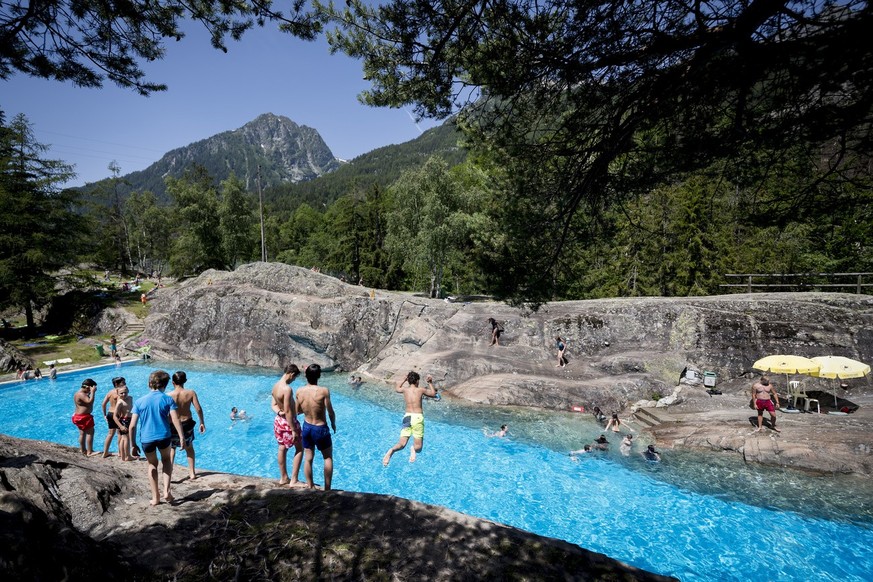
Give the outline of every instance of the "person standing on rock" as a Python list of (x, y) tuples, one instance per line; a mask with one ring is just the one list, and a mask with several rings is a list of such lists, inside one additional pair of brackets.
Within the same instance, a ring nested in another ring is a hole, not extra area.
[(558, 367), (563, 367), (569, 363), (566, 357), (565, 358), (566, 342), (559, 336), (555, 336), (557, 353), (558, 363)]
[[(150, 505), (155, 506), (161, 503), (161, 497), (170, 503), (174, 500), (170, 492), (173, 464), (171, 460), (171, 434), (170, 425), (174, 426), (177, 434), (184, 434), (179, 418), (175, 401), (164, 393), (170, 379), (169, 374), (161, 369), (151, 373), (148, 382), (150, 393), (138, 399), (134, 403), (129, 431), (131, 442), (135, 444), (138, 428), (140, 432), (140, 438), (148, 463), (148, 475), (151, 494)], [(160, 453), (161, 467), (163, 478), (162, 497), (159, 493), (158, 468), (158, 453)]]
[(304, 473), (307, 485), (311, 489), (315, 488), (312, 468), (315, 448), (317, 447), (322, 454), (324, 466), (324, 490), (331, 490), (333, 466), (332, 455), (332, 441), (330, 432), (327, 427), (326, 415), (329, 417), (332, 429), (336, 433), (335, 413), (331, 402), (329, 389), (317, 385), (322, 370), (318, 364), (309, 364), (304, 373), (308, 384), (297, 391), (296, 400), (299, 411), (304, 415), (304, 422), (302, 428), (302, 444), (304, 451)]
[(130, 449), (129, 426), (130, 426), (133, 401), (129, 394), (129, 390), (125, 383), (116, 389), (118, 397), (117, 403), (114, 408), (114, 418), (118, 428), (118, 446), (119, 456), (122, 461), (129, 461), (134, 459), (131, 456)]
[[(294, 364), (285, 365), (282, 377), (275, 383), (272, 389), (271, 408), (276, 414), (274, 421), (274, 435), (278, 444), (278, 453), (277, 457), (280, 474), (280, 485), (299, 486), (299, 471), (303, 457), (302, 434), (301, 427), (297, 419), (298, 413), (292, 389), (290, 385), (301, 374), (298, 366)], [(292, 446), (295, 450), (292, 463), (292, 471), (290, 481), (287, 469), (287, 452)]]
[(501, 327), (499, 323), (493, 318), (489, 318), (488, 321), (492, 326), (491, 337), (491, 346), (495, 345), (499, 345), (499, 339), (501, 335), (504, 331)]
[(93, 379), (88, 378), (84, 380), (79, 391), (75, 392), (74, 399), (75, 410), (72, 419), (72, 423), (80, 430), (79, 439), (81, 453), (89, 456), (94, 454), (93, 447), (93, 440), (95, 423), (92, 413), (97, 385)]
[(181, 437), (171, 426), (172, 441), (171, 446), (171, 462), (175, 462), (176, 448), (183, 447), (186, 453), (190, 480), (196, 479), (195, 463), (196, 457), (193, 442), (195, 438), (194, 428), (195, 424), (191, 411), (192, 404), (197, 414), (199, 421), (199, 431), (202, 435), (206, 430), (203, 411), (198, 398), (196, 391), (185, 388), (187, 377), (185, 371), (177, 371), (172, 375), (173, 389), (168, 395), (175, 401), (180, 422), (184, 432)]
[[(405, 448), (410, 437), (413, 436), (414, 442), (409, 461), (415, 462), (417, 454), (423, 449), (424, 421), (422, 402), (423, 397), (437, 398), (438, 394), (431, 375), (427, 376), (426, 381), (429, 387), (425, 388), (419, 387), (420, 375), (411, 370), (396, 386), (396, 392), (404, 394), (405, 410), (401, 425), (400, 439), (392, 448), (388, 450), (383, 459), (383, 465), (388, 466), (393, 454)], [(408, 387), (404, 389), (405, 383), (409, 383)]]
[(121, 377), (116, 377), (112, 379), (113, 388), (107, 392), (102, 402), (101, 407), (102, 414), (106, 420), (108, 428), (108, 433), (104, 443), (104, 447), (102, 456), (106, 458), (110, 456), (109, 449), (113, 439), (115, 437), (118, 426), (114, 418), (114, 412), (118, 398), (118, 389), (126, 384), (125, 378)]
[[(755, 401), (755, 407), (757, 411), (758, 425), (754, 432), (760, 431), (763, 425), (763, 414), (765, 410), (769, 413), (771, 421), (770, 428), (777, 432), (782, 432), (776, 426), (776, 420), (775, 409), (780, 407), (779, 397), (778, 393), (770, 383), (768, 377), (762, 376), (759, 381), (752, 386), (751, 393), (752, 397)], [(775, 407), (773, 401), (775, 397)]]

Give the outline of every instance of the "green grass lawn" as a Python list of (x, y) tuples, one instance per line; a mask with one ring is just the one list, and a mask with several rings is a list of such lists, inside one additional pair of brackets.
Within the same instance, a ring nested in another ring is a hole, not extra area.
[[(72, 364), (60, 364), (56, 366), (59, 370), (69, 366), (77, 367), (111, 362), (109, 346), (110, 342), (110, 334), (87, 336), (88, 341), (81, 341), (76, 334), (70, 333), (65, 335), (36, 337), (15, 340), (10, 343), (34, 360), (35, 364), (47, 376), (47, 367), (43, 362), (71, 357)], [(87, 281), (94, 291), (104, 293), (103, 305), (107, 307), (123, 308), (142, 320), (148, 315), (150, 305), (141, 303), (141, 294), (151, 291), (156, 285), (153, 281), (143, 280), (137, 292), (122, 292), (119, 284), (125, 280), (114, 274), (109, 282), (103, 281), (103, 271), (85, 270), (74, 273), (80, 280)], [(19, 317), (7, 318), (14, 327), (23, 326), (25, 322), (23, 315)], [(101, 357), (93, 345), (102, 342), (105, 355)], [(8, 374), (1, 379), (10, 379)]]

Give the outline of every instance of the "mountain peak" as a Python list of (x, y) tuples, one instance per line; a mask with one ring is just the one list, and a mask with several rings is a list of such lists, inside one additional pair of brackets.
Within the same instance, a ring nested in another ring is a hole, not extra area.
[(159, 160), (144, 170), (123, 176), (132, 190), (150, 190), (161, 197), (165, 191), (164, 178), (168, 176), (180, 177), (193, 165), (203, 166), (217, 182), (227, 179), (233, 173), (242, 180), (248, 189), (256, 189), (259, 170), (262, 189), (282, 184), (308, 181), (335, 170), (341, 165), (315, 129), (297, 124), (289, 118), (265, 112), (236, 130), (226, 131), (168, 152)]

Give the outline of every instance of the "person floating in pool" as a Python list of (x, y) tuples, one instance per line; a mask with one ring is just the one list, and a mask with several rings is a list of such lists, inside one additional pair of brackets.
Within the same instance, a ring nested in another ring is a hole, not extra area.
[[(142, 448), (148, 462), (148, 476), (151, 493), (150, 505), (155, 506), (161, 503), (161, 497), (170, 504), (175, 500), (170, 492), (173, 467), (171, 456), (171, 434), (170, 425), (174, 426), (177, 434), (184, 434), (179, 418), (175, 401), (163, 392), (171, 380), (167, 371), (158, 370), (151, 373), (148, 381), (149, 393), (134, 402), (129, 431), (131, 442), (135, 443), (138, 429), (142, 444)], [(163, 478), (162, 488), (159, 494), (158, 465), (158, 454), (160, 454), (161, 470)]]
[(592, 414), (598, 423), (603, 424), (607, 421), (606, 416), (598, 406), (595, 406), (592, 411)]
[(619, 418), (617, 413), (613, 413), (610, 419), (605, 428), (605, 430), (611, 430), (616, 433), (620, 432), (620, 428), (622, 423)]
[(233, 421), (240, 420), (248, 420), (251, 418), (247, 414), (245, 410), (240, 410), (236, 407), (232, 407), (230, 415), (230, 419)]
[(655, 446), (651, 443), (644, 452), (641, 453), (644, 458), (648, 461), (653, 462), (659, 462), (661, 459), (660, 453), (655, 450)]
[(609, 442), (606, 438), (604, 434), (601, 434), (599, 438), (594, 441), (593, 447), (598, 450), (608, 450), (609, 446)]
[[(438, 395), (438, 391), (434, 385), (432, 376), (428, 375), (426, 379), (428, 387), (424, 388), (419, 387), (420, 375), (411, 370), (396, 386), (396, 392), (404, 394), (405, 410), (401, 425), (400, 439), (392, 448), (387, 451), (383, 459), (383, 465), (388, 466), (393, 454), (405, 448), (411, 435), (414, 439), (413, 448), (411, 452), (409, 462), (415, 462), (417, 454), (423, 449), (424, 425), (424, 419), (422, 405), (423, 396), (436, 399)], [(405, 383), (409, 383), (408, 387), (404, 389)]]
[(587, 444), (583, 446), (583, 449), (578, 450), (569, 452), (570, 458), (573, 462), (578, 462), (579, 458), (578, 455), (588, 454), (592, 452), (592, 448), (591, 445)]
[(94, 454), (93, 447), (94, 425), (94, 419), (92, 413), (97, 384), (93, 379), (88, 378), (83, 381), (80, 389), (74, 395), (74, 403), (75, 407), (72, 419), (73, 424), (79, 429), (79, 439), (80, 449), (83, 455), (89, 456)]
[(487, 430), (483, 431), (486, 437), (497, 437), (504, 438), (508, 433), (508, 425), (503, 424), (498, 431), (491, 433), (487, 432)]
[(363, 383), (362, 378), (359, 376), (352, 375), (349, 379), (348, 383), (353, 390), (358, 390)]
[(631, 452), (633, 444), (633, 435), (629, 433), (624, 436), (624, 437), (620, 445), (620, 451), (623, 456), (629, 456)]
[[(277, 457), (280, 474), (279, 485), (300, 486), (299, 471), (303, 458), (302, 431), (297, 418), (299, 413), (290, 384), (301, 374), (297, 365), (289, 364), (284, 367), (282, 376), (274, 385), (272, 389), (271, 408), (276, 414), (273, 424), (274, 435), (278, 445), (278, 453)], [(292, 470), (290, 480), (287, 469), (287, 451), (293, 447), (295, 451), (292, 460)]]
[(335, 414), (328, 389), (317, 384), (321, 374), (321, 367), (317, 364), (311, 364), (303, 371), (307, 381), (307, 385), (297, 390), (296, 398), (298, 409), (304, 416), (304, 422), (302, 428), (302, 443), (304, 451), (304, 473), (307, 485), (311, 489), (316, 488), (313, 479), (312, 468), (315, 447), (319, 449), (323, 458), (324, 482), (324, 490), (331, 490), (333, 466), (332, 453), (332, 438), (327, 426), (327, 417), (329, 417), (332, 430), (336, 434), (336, 425)]
[(185, 371), (177, 371), (172, 375), (173, 389), (168, 395), (176, 402), (178, 415), (183, 431), (182, 436), (174, 431), (171, 425), (172, 439), (171, 462), (175, 462), (176, 448), (183, 447), (186, 453), (190, 480), (196, 479), (195, 462), (196, 456), (193, 444), (195, 437), (194, 431), (195, 423), (191, 411), (192, 405), (198, 416), (199, 422), (199, 431), (202, 435), (206, 431), (204, 416), (196, 391), (185, 388), (187, 377)]

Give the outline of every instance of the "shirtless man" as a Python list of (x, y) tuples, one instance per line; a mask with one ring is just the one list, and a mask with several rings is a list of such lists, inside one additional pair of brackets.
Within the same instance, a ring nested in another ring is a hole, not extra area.
[[(782, 432), (776, 426), (776, 421), (775, 408), (780, 408), (779, 396), (775, 389), (770, 383), (767, 377), (763, 376), (752, 386), (751, 393), (752, 398), (755, 399), (755, 406), (757, 410), (758, 420), (758, 425), (754, 432), (760, 431), (763, 425), (763, 414), (765, 410), (769, 412), (771, 420), (771, 428), (777, 432)], [(775, 396), (775, 407), (772, 400)]]
[(193, 442), (195, 438), (194, 431), (195, 422), (192, 417), (191, 410), (192, 404), (198, 415), (199, 421), (199, 431), (202, 435), (206, 430), (203, 411), (195, 391), (184, 387), (188, 377), (184, 371), (177, 371), (172, 375), (173, 389), (168, 395), (176, 402), (178, 416), (183, 432), (182, 439), (175, 429), (174, 425), (170, 424), (171, 434), (171, 464), (175, 461), (176, 448), (182, 446), (186, 453), (190, 480), (196, 479), (195, 464), (195, 453)]
[(311, 364), (305, 370), (307, 385), (297, 390), (296, 400), (299, 413), (304, 414), (304, 422), (302, 428), (302, 444), (304, 451), (304, 473), (307, 485), (310, 489), (315, 488), (312, 472), (312, 468), (315, 446), (322, 452), (324, 467), (324, 490), (330, 490), (333, 470), (331, 434), (327, 427), (326, 414), (329, 418), (334, 434), (336, 431), (335, 414), (332, 406), (329, 389), (316, 385), (321, 374), (321, 367), (317, 364)]
[[(300, 486), (299, 478), (299, 471), (303, 455), (303, 449), (301, 437), (301, 428), (297, 418), (298, 413), (291, 384), (301, 374), (298, 366), (294, 364), (285, 365), (282, 377), (275, 383), (272, 389), (271, 408), (276, 414), (274, 421), (274, 435), (278, 444), (278, 453), (277, 458), (280, 471), (280, 485), (288, 485), (292, 487)], [(295, 451), (292, 462), (292, 471), (290, 481), (287, 470), (287, 451), (293, 446)]]
[(118, 388), (122, 386), (126, 386), (126, 380), (122, 377), (116, 377), (112, 379), (113, 388), (107, 392), (101, 404), (102, 416), (106, 419), (108, 428), (108, 433), (104, 443), (104, 447), (102, 456), (105, 458), (112, 455), (108, 452), (114, 437), (115, 437), (118, 426), (114, 418), (114, 412), (118, 398)]
[(79, 441), (81, 452), (85, 455), (93, 455), (94, 420), (92, 413), (97, 385), (93, 379), (88, 378), (84, 380), (79, 391), (75, 392), (74, 399), (75, 410), (72, 418), (72, 422), (79, 430)]
[[(388, 466), (393, 454), (405, 448), (410, 437), (413, 436), (414, 442), (409, 461), (415, 462), (417, 454), (423, 449), (424, 419), (422, 407), (422, 398), (426, 396), (433, 398), (437, 398), (437, 390), (434, 386), (432, 376), (428, 375), (426, 379), (428, 388), (419, 388), (420, 375), (411, 370), (396, 386), (396, 392), (404, 394), (405, 406), (405, 412), (401, 426), (400, 439), (392, 448), (388, 450), (383, 459), (383, 465)], [(409, 386), (404, 390), (404, 384), (408, 382)]]
[(117, 388), (118, 399), (114, 409), (114, 418), (118, 427), (118, 446), (119, 456), (122, 461), (128, 461), (133, 460), (130, 453), (130, 448), (129, 429), (133, 405), (133, 399), (129, 395), (129, 390), (126, 385), (122, 385)]

